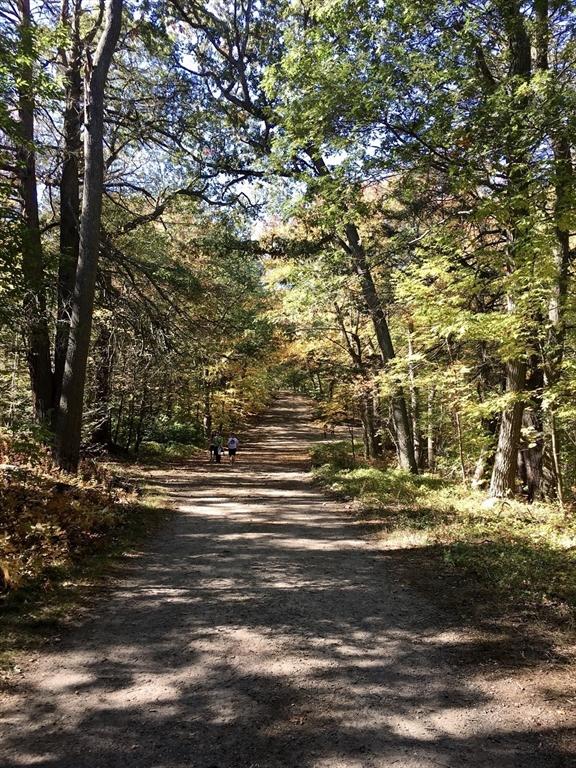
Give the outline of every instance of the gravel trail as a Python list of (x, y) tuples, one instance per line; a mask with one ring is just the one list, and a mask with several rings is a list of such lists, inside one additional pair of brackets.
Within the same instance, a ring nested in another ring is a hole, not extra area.
[(390, 558), (335, 501), (329, 500), (310, 482), (306, 452), (315, 434), (306, 402), (294, 397), (282, 397), (250, 434), (235, 466), (199, 463), (188, 468), (154, 473), (156, 479), (180, 511), (138, 556), (127, 560), (121, 577), (97, 599), (90, 617), (27, 666), (15, 691), (0, 703), (0, 767), (43, 766), (50, 768), (292, 768), (569, 768), (576, 760), (556, 747), (554, 708), (543, 709), (521, 686), (493, 675), (488, 680), (463, 659), (474, 652), (474, 638), (447, 621), (430, 604), (403, 585)]

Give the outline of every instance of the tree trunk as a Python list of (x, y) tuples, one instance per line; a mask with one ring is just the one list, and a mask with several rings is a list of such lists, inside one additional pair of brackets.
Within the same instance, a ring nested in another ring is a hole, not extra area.
[[(566, 333), (566, 305), (570, 282), (571, 253), (570, 248), (570, 232), (566, 221), (573, 203), (574, 181), (574, 173), (570, 143), (566, 134), (562, 129), (555, 137), (553, 143), (555, 166), (555, 206), (556, 234), (558, 245), (556, 260), (556, 284), (549, 310), (549, 330), (545, 353), (545, 381), (548, 386), (556, 384), (560, 378), (564, 356)], [(549, 497), (557, 497), (562, 504), (563, 498), (562, 476), (559, 459), (561, 450), (560, 437), (556, 422), (556, 416), (552, 406), (549, 418), (545, 419), (545, 457), (553, 459), (543, 470), (543, 494)]]
[(419, 393), (416, 384), (415, 372), (413, 358), (414, 353), (413, 344), (413, 324), (409, 321), (408, 328), (408, 368), (410, 392), (410, 403), (411, 425), (414, 447), (414, 458), (418, 468), (422, 467), (423, 460), (422, 443), (422, 435), (420, 431), (419, 418)]
[(428, 392), (427, 409), (427, 464), (429, 472), (434, 472), (435, 468), (435, 446), (434, 433), (433, 412), (435, 392), (435, 388), (431, 387)]
[[(525, 387), (526, 365), (519, 354), (518, 359), (507, 361), (506, 366), (506, 392), (509, 397), (509, 403), (502, 413), (497, 447), (490, 488), (490, 496), (499, 498), (513, 495), (515, 491), (518, 456), (524, 404), (522, 393)], [(530, 212), (528, 207), (529, 193), (529, 179), (527, 173), (530, 161), (525, 143), (520, 141), (516, 131), (512, 130), (505, 138), (505, 153), (508, 169), (508, 193), (510, 197), (509, 220), (509, 272), (513, 272), (522, 261), (520, 245), (526, 236)], [(523, 118), (523, 111), (529, 107), (529, 96), (519, 90), (531, 79), (531, 44), (520, 3), (516, 0), (498, 0), (497, 5), (507, 34), (510, 63), (510, 74), (518, 78), (518, 85), (514, 84), (513, 90), (515, 118), (519, 121)], [(513, 297), (509, 295), (507, 312), (512, 313), (516, 309)]]
[(57, 426), (57, 416), (62, 388), (69, 334), (71, 303), (79, 252), (80, 187), (79, 182), (82, 119), (81, 104), (82, 91), (80, 33), (79, 29), (81, 6), (81, 0), (75, 0), (71, 19), (68, 0), (63, 0), (61, 18), (64, 27), (68, 29), (71, 39), (70, 50), (61, 50), (61, 57), (64, 68), (65, 95), (63, 164), (60, 182), (60, 251), (58, 269), (57, 298), (57, 321), (54, 354), (54, 425)]
[(466, 468), (464, 452), (462, 428), (460, 414), (457, 410), (454, 413), (454, 421), (456, 429), (461, 476), (463, 484), (466, 484)]
[(347, 349), (353, 364), (353, 371), (360, 378), (361, 394), (361, 419), (363, 426), (363, 435), (366, 458), (373, 458), (382, 455), (382, 446), (377, 434), (377, 399), (375, 390), (370, 377), (369, 371), (364, 362), (362, 344), (360, 337), (355, 331), (349, 331), (346, 326), (344, 315), (338, 304), (333, 304), (337, 321), (346, 344)]
[(84, 393), (93, 311), (95, 284), (99, 251), (104, 167), (103, 150), (104, 115), (104, 92), (109, 68), (120, 33), (123, 0), (108, 0), (106, 11), (106, 22), (92, 64), (88, 69), (85, 91), (85, 104), (84, 153), (85, 161), (82, 209), (80, 224), (80, 248), (73, 295), (71, 302), (71, 322), (63, 381), (56, 445), (56, 453), (59, 465), (67, 471), (76, 471), (79, 463)]
[(382, 430), (381, 407), (380, 399), (377, 387), (373, 385), (371, 387), (371, 396), (374, 431), (374, 456), (379, 457), (383, 455), (384, 447), (382, 437)]
[[(383, 362), (387, 363), (394, 359), (395, 354), (386, 318), (373, 279), (363, 246), (360, 241), (358, 230), (354, 224), (346, 224), (345, 229), (348, 247), (353, 260), (354, 266), (360, 280), (361, 288), (364, 300), (370, 313)], [(414, 455), (414, 449), (407, 406), (404, 395), (403, 388), (399, 384), (395, 387), (391, 400), (392, 414), (397, 444), (399, 463), (401, 467), (416, 475), (418, 470)]]
[[(346, 242), (342, 244), (351, 258), (353, 266), (359, 278), (364, 302), (371, 316), (382, 360), (385, 365), (395, 357), (394, 350), (385, 314), (375, 286), (368, 261), (356, 225), (349, 222), (344, 227)], [(417, 475), (418, 469), (414, 455), (414, 449), (408, 411), (402, 387), (398, 384), (395, 388), (391, 398), (392, 414), (400, 466)], [(330, 171), (320, 154), (313, 147), (307, 150), (319, 177), (330, 177)], [(343, 206), (343, 214), (347, 213), (346, 206)]]
[(135, 445), (135, 452), (137, 455), (144, 437), (144, 424), (147, 411), (147, 388), (145, 387), (142, 395), (139, 412), (139, 416), (136, 428)]
[(379, 455), (378, 445), (374, 420), (373, 403), (372, 394), (370, 389), (366, 389), (362, 392), (361, 401), (361, 418), (363, 426), (365, 453), (366, 458), (374, 458)]
[(205, 384), (204, 399), (204, 414), (203, 418), (204, 434), (206, 439), (211, 438), (212, 428), (211, 396), (211, 391), (209, 386)]
[(510, 397), (511, 402), (502, 412), (498, 441), (490, 487), (490, 496), (498, 498), (510, 496), (514, 494), (517, 468), (517, 459), (524, 404), (520, 397), (525, 385), (526, 366), (524, 362), (516, 360), (506, 363), (506, 392)]
[(37, 191), (34, 118), (35, 105), (32, 61), (34, 56), (33, 36), (30, 0), (19, 0), (21, 59), (18, 101), (18, 121), (19, 145), (17, 153), (18, 185), (23, 214), (22, 239), (22, 269), (25, 289), (23, 311), (27, 349), (27, 356), (36, 418), (41, 423), (49, 425), (52, 405), (52, 376), (50, 339), (46, 301), (46, 289), (40, 228)]

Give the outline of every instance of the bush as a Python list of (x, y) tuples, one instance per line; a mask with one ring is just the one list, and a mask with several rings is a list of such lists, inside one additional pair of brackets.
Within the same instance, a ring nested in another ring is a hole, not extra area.
[(54, 575), (81, 561), (85, 555), (107, 545), (138, 516), (135, 493), (115, 487), (114, 478), (100, 467), (94, 472), (90, 462), (84, 462), (78, 475), (72, 476), (60, 472), (47, 453), (35, 449), (34, 455), (27, 457), (23, 454), (21, 442), (11, 442), (4, 437), (2, 444), (4, 454), (9, 460), (0, 471), (0, 592), (12, 592), (32, 584), (40, 585), (46, 590)]
[(187, 422), (170, 419), (165, 417), (157, 419), (147, 432), (147, 442), (165, 444), (169, 443), (189, 445), (199, 445), (203, 440), (203, 434), (202, 427), (196, 422)]
[(138, 456), (139, 460), (152, 462), (157, 461), (184, 461), (192, 458), (199, 453), (201, 449), (196, 446), (186, 443), (174, 442), (168, 442), (162, 443), (154, 441), (146, 441), (141, 444)]
[(339, 442), (319, 443), (313, 446), (311, 453), (312, 467), (319, 467), (323, 465), (328, 465), (335, 469), (346, 469), (353, 468), (356, 463), (352, 451), (352, 445), (350, 441), (337, 441)]

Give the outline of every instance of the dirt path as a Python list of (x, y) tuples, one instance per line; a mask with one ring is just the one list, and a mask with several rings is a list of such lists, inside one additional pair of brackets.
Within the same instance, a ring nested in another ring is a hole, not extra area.
[(485, 681), (479, 672), (453, 662), (472, 652), (474, 641), (463, 632), (452, 630), (430, 605), (404, 588), (395, 574), (393, 563), (341, 510), (310, 483), (305, 454), (313, 435), (305, 403), (295, 398), (278, 400), (235, 467), (202, 465), (158, 475), (181, 512), (141, 556), (128, 561), (123, 578), (96, 605), (91, 618), (27, 668), (17, 692), (2, 705), (0, 761), (2, 768), (37, 765), (64, 768), (300, 768), (377, 767), (424, 768), (548, 768), (575, 765), (574, 759), (554, 746), (558, 716), (553, 708), (544, 708), (517, 684), (494, 676)]

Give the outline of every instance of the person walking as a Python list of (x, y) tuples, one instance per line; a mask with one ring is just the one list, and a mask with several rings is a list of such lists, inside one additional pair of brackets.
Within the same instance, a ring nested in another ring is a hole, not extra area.
[(222, 436), (218, 433), (216, 433), (214, 438), (215, 450), (215, 459), (216, 463), (221, 463), (221, 458), (223, 451), (223, 441)]
[(228, 449), (229, 461), (231, 463), (235, 463), (236, 453), (239, 445), (239, 441), (235, 434), (231, 434), (228, 439), (227, 445)]
[(210, 436), (209, 450), (210, 452), (210, 464), (218, 460), (217, 457), (218, 447), (216, 438), (217, 436), (215, 432), (212, 432)]

